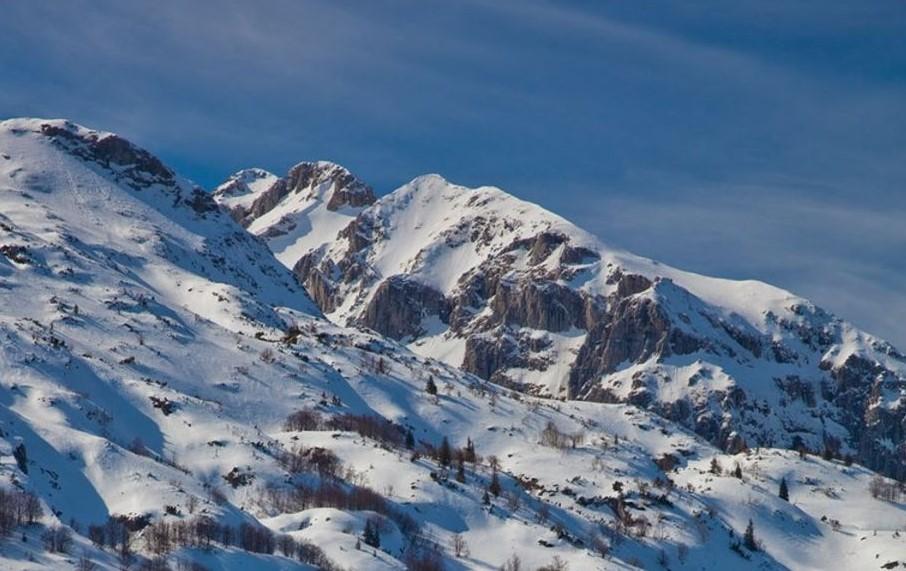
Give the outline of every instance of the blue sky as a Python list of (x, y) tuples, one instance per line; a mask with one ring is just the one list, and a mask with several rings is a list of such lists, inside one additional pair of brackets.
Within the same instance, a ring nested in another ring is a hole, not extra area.
[(299, 160), (328, 159), (344, 164), (383, 193), (422, 173), (435, 172), (466, 185), (494, 184), (555, 211), (617, 246), (690, 270), (728, 277), (763, 279), (794, 291), (906, 348), (906, 4), (900, 1), (690, 2), (375, 1), (140, 2), (31, 0), (4, 4), (0, 27), (0, 116), (66, 117), (93, 127), (116, 131), (152, 150), (184, 174), (209, 188), (240, 167), (261, 166), (280, 173)]

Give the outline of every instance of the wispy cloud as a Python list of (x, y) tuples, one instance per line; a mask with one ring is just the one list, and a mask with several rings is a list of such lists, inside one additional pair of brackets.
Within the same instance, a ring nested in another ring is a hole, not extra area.
[(906, 324), (898, 324), (889, 308), (901, 308), (906, 266), (892, 252), (902, 251), (906, 177), (906, 6), (900, 2), (688, 2), (677, 5), (499, 0), (339, 2), (316, 0), (118, 2), (110, 0), (60, 2), (34, 0), (4, 4), (0, 27), (0, 115), (64, 116), (137, 139), (188, 175), (210, 186), (235, 169), (252, 165), (281, 170), (301, 159), (328, 158), (344, 163), (384, 192), (423, 172), (438, 172), (465, 184), (494, 184), (570, 217), (615, 244), (695, 270), (729, 276), (762, 278), (802, 293), (906, 346)]
[(891, 196), (884, 205), (859, 204), (836, 193), (773, 184), (769, 186), (721, 187), (689, 189), (678, 188), (670, 194), (609, 195), (575, 210), (574, 216), (606, 241), (688, 270), (740, 279), (759, 279), (798, 293), (902, 347), (906, 346), (902, 316), (906, 314), (906, 275), (901, 253), (906, 251), (906, 226), (902, 201)]

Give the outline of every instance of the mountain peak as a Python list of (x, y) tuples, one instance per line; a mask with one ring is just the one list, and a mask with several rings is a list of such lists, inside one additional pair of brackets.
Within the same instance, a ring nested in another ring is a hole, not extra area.
[(236, 220), (248, 227), (256, 220), (266, 215), (280, 213), (286, 209), (296, 211), (300, 209), (313, 207), (316, 203), (322, 203), (328, 211), (337, 211), (345, 207), (359, 208), (372, 204), (375, 200), (373, 190), (344, 167), (330, 161), (303, 161), (290, 168), (286, 176), (280, 177), (264, 169), (254, 168), (240, 170), (232, 175), (213, 192), (214, 199), (228, 209)]
[[(198, 272), (184, 280), (203, 278), (227, 287), (246, 290), (246, 298), (236, 305), (235, 314), (258, 312), (275, 322), (278, 318), (274, 312), (264, 308), (264, 298), (280, 299), (283, 306), (315, 314), (319, 313), (262, 244), (248, 236), (216, 205), (210, 194), (178, 175), (148, 151), (115, 134), (89, 129), (66, 120), (14, 119), (0, 124), (0, 186), (5, 203), (0, 212), (9, 216), (25, 208), (32, 214), (20, 216), (18, 229), (10, 223), (4, 237), (17, 251), (30, 250), (37, 268), (41, 250), (76, 257), (81, 254), (94, 262), (98, 256), (131, 277), (141, 275), (142, 284), (159, 283), (161, 288), (177, 287), (167, 273)], [(70, 272), (73, 262), (66, 260), (59, 265)], [(116, 251), (109, 249), (107, 241), (116, 245)], [(253, 294), (262, 300), (248, 301)], [(96, 247), (103, 255), (90, 252)], [(190, 292), (201, 291), (196, 285)]]
[(289, 192), (308, 194), (307, 199), (324, 201), (328, 210), (335, 211), (347, 205), (354, 208), (370, 205), (375, 201), (373, 190), (344, 167), (335, 163), (327, 161), (318, 161), (314, 162), (300, 162), (291, 168), (286, 178)]
[(268, 190), (279, 180), (278, 176), (266, 170), (258, 168), (248, 168), (236, 172), (214, 190), (213, 195), (216, 201), (225, 206), (232, 211), (237, 208), (247, 208), (252, 205), (257, 198)]
[[(48, 191), (59, 189), (75, 190), (78, 186), (71, 183), (63, 174), (76, 166), (63, 163), (70, 159), (88, 166), (95, 175), (132, 190), (146, 203), (162, 209), (175, 209), (172, 214), (179, 216), (188, 212), (190, 217), (203, 217), (216, 214), (219, 210), (211, 195), (190, 181), (179, 176), (153, 154), (115, 133), (90, 129), (65, 119), (20, 118), (3, 121), (0, 125), (0, 132), (7, 155), (14, 164), (21, 164), (28, 175), (37, 181), (48, 179), (40, 186)], [(63, 177), (64, 184), (49, 182), (55, 177)], [(43, 162), (34, 162), (40, 156)]]
[(4, 129), (14, 135), (32, 134), (46, 137), (58, 147), (77, 157), (97, 164), (113, 172), (122, 180), (134, 188), (145, 188), (155, 184), (174, 186), (176, 177), (174, 172), (163, 164), (156, 156), (114, 133), (93, 130), (64, 119), (47, 120), (32, 118), (7, 120), (2, 123)]
[(372, 188), (342, 166), (328, 161), (303, 161), (291, 167), (285, 176), (279, 177), (262, 169), (248, 169), (237, 172), (213, 192), (214, 200), (229, 210), (233, 218), (254, 234), (264, 237), (275, 254), (283, 263), (289, 266), (316, 243), (321, 243), (334, 239), (340, 230), (364, 209), (376, 201)]

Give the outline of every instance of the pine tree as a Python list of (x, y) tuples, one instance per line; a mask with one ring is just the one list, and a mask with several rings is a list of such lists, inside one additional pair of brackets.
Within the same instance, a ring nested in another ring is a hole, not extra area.
[(366, 545), (377, 548), (380, 547), (380, 534), (377, 523), (373, 518), (368, 518), (366, 521), (362, 539)]
[(405, 438), (405, 445), (407, 449), (413, 449), (415, 444), (414, 436), (410, 427), (407, 431)]
[(437, 395), (438, 390), (432, 375), (428, 380), (426, 384), (426, 392), (430, 395), (434, 396)]
[(485, 488), (483, 494), (482, 499), (482, 503), (485, 505), (490, 505), (491, 502), (489, 493), (487, 488)]
[(722, 468), (719, 462), (715, 456), (711, 461), (710, 466), (710, 473), (717, 475), (722, 475)]
[(448, 440), (446, 436), (445, 436), (442, 441), (441, 445), (438, 452), (438, 460), (441, 466), (447, 467), (451, 464), (452, 456), (451, 448)]
[(28, 460), (26, 448), (24, 444), (20, 442), (13, 452), (13, 456), (19, 468), (23, 473), (28, 474)]
[(747, 527), (744, 534), (743, 542), (745, 547), (752, 551), (758, 551), (758, 546), (754, 531), (754, 526), (752, 520), (750, 519)]
[(464, 472), (465, 457), (464, 450), (458, 449), (456, 453), (456, 463), (457, 465), (456, 480), (461, 483), (465, 483), (465, 470)]
[(779, 497), (785, 501), (789, 501), (789, 492), (787, 483), (785, 478), (782, 478), (780, 483), (779, 490)]
[(495, 497), (499, 495), (502, 489), (499, 481), (498, 474), (495, 469), (492, 473), (491, 481), (489, 485), (488, 489)]
[(465, 461), (466, 461), (474, 465), (477, 461), (477, 457), (474, 445), (474, 443), (471, 438), (467, 438), (467, 442), (464, 451)]
[(735, 466), (734, 473), (733, 472), (734, 477), (738, 479), (742, 479), (743, 477), (742, 470), (738, 462)]

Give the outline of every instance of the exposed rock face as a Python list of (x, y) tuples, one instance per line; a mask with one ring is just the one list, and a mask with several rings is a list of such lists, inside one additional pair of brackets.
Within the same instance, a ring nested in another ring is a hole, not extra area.
[[(237, 221), (247, 227), (255, 220), (270, 212), (292, 195), (299, 195), (300, 201), (322, 201), (328, 211), (336, 211), (344, 207), (362, 207), (372, 204), (375, 200), (373, 190), (340, 165), (323, 162), (302, 162), (291, 168), (285, 177), (278, 178), (260, 169), (249, 169), (239, 172), (217, 188), (215, 194), (227, 207)], [(245, 201), (229, 200), (241, 196), (249, 196)]]
[(171, 185), (174, 181), (176, 175), (156, 157), (115, 134), (79, 130), (73, 123), (66, 122), (62, 124), (47, 123), (41, 125), (41, 134), (52, 138), (71, 153), (82, 158), (99, 164), (108, 168), (115, 165), (120, 176), (118, 178), (134, 188), (146, 187), (156, 183)]
[(336, 232), (311, 247), (293, 266), (296, 276), (328, 316), (342, 323), (367, 327), (494, 382), (533, 394), (610, 402), (629, 402), (674, 420), (732, 452), (756, 445), (791, 446), (856, 455), (860, 461), (893, 475), (906, 476), (906, 359), (892, 348), (789, 293), (755, 282), (731, 282), (686, 274), (654, 262), (608, 251), (590, 236), (553, 215), (494, 189), (464, 189), (432, 176), (421, 178), (365, 208)]
[(421, 326), (425, 316), (437, 316), (441, 322), (447, 324), (450, 312), (449, 303), (440, 292), (405, 276), (392, 276), (381, 283), (375, 292), (360, 318), (359, 323), (384, 335), (396, 339), (402, 339), (420, 336), (424, 331)]
[(608, 314), (607, 318), (590, 330), (577, 356), (570, 375), (570, 392), (572, 396), (580, 395), (589, 382), (616, 371), (619, 365), (626, 363), (638, 363), (646, 361), (654, 356), (669, 355), (669, 346), (670, 324), (656, 303), (650, 299), (634, 299), (624, 298), (618, 301)]
[(585, 323), (584, 300), (581, 295), (570, 289), (554, 282), (520, 282), (500, 281), (489, 303), (495, 317), (503, 323), (516, 325), (556, 332), (566, 330), (572, 327), (584, 327)]
[(477, 335), (469, 336), (466, 340), (465, 356), (461, 367), (465, 370), (486, 379), (493, 379), (496, 372), (518, 365), (523, 364), (524, 360), (519, 347), (510, 335)]
[(336, 309), (335, 285), (330, 278), (324, 275), (321, 269), (313, 266), (316, 259), (311, 252), (299, 260), (293, 268), (293, 272), (296, 277), (298, 282), (304, 286), (312, 298), (323, 311), (331, 312)]
[(879, 471), (893, 475), (902, 480), (906, 479), (906, 429), (903, 404), (893, 407), (885, 405), (884, 394), (900, 394), (906, 391), (906, 378), (901, 377), (886, 369), (878, 363), (857, 355), (851, 355), (840, 366), (833, 366), (823, 362), (821, 366), (828, 367), (832, 383), (825, 384), (826, 395), (842, 412), (841, 422), (850, 430), (858, 448), (857, 456), (867, 465)]

